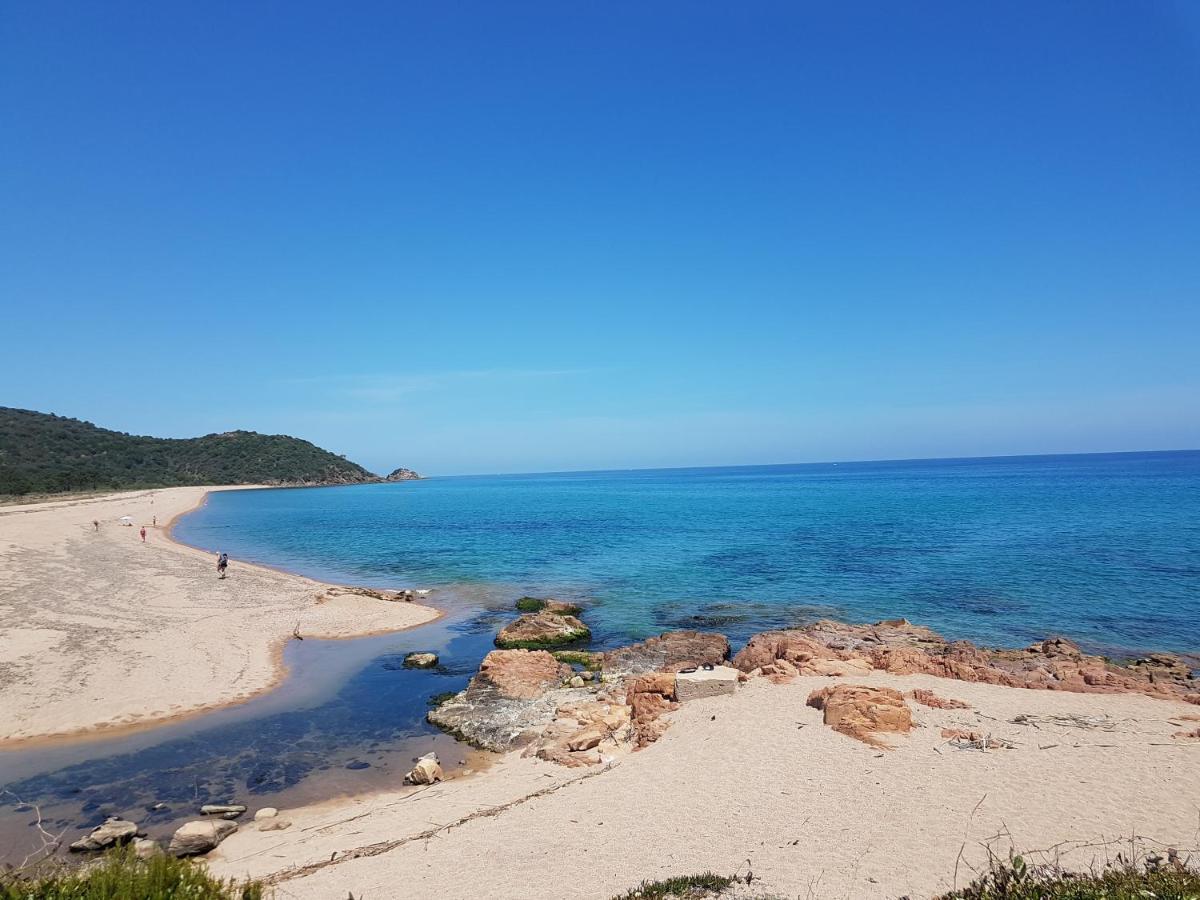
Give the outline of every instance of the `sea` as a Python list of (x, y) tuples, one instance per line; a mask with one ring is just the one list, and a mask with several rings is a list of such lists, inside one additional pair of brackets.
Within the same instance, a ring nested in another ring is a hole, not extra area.
[(955, 638), (1013, 647), (1050, 634), (1067, 636), (1094, 651), (1119, 655), (1154, 650), (1195, 651), (1200, 647), (1200, 452), (1189, 451), (479, 476), (331, 488), (218, 493), (174, 529), (178, 540), (331, 581), (386, 587), (469, 587), (503, 596), (550, 595), (582, 600), (601, 644), (639, 639), (666, 629), (693, 627), (722, 630), (738, 641), (759, 630), (826, 616), (856, 623), (903, 616)]
[[(293, 640), (284, 651), (289, 675), (283, 686), (246, 703), (136, 733), (0, 753), (0, 862), (18, 862), (41, 842), (35, 822), (72, 840), (110, 815), (125, 815), (161, 839), (208, 802), (287, 807), (397, 786), (415, 757), (434, 749), (452, 771), (487, 763), (425, 721), (432, 699), (464, 687), (521, 595), (580, 600), (597, 648), (612, 647), (679, 627), (721, 631), (737, 646), (755, 632), (829, 617), (855, 623), (902, 616), (956, 639), (1016, 647), (1053, 634), (1068, 637), (1092, 652), (1120, 658), (1157, 650), (1200, 653), (1200, 451), (1189, 451), (453, 477), (345, 487), (218, 492), (173, 527), (177, 541), (340, 584), (431, 590), (428, 601), (448, 611), (442, 620), (405, 632), (346, 641)], [(405, 670), (402, 656), (411, 650), (434, 650), (442, 659), (434, 671)]]

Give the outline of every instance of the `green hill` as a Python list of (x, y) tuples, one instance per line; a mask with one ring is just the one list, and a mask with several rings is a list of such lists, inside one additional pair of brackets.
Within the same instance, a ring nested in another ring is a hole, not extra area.
[(133, 435), (107, 430), (80, 420), (26, 410), (0, 407), (0, 495), (213, 484), (259, 484), (288, 485), (365, 483), (381, 479), (360, 466), (303, 440), (287, 436), (238, 431), (187, 439), (165, 439)]

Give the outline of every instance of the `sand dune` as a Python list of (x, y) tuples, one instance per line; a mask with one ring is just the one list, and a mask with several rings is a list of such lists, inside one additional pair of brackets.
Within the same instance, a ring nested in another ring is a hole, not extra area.
[[(119, 493), (100, 498), (0, 507), (0, 744), (107, 729), (130, 728), (243, 700), (276, 684), (283, 674), (279, 651), (299, 621), (302, 635), (317, 637), (347, 637), (410, 627), (437, 618), (436, 609), (346, 594), (318, 602), (327, 584), (233, 561), (227, 580), (217, 580), (213, 556), (170, 541), (165, 525), (204, 500), (206, 487)], [(133, 518), (133, 528), (119, 525), (119, 517)], [(137, 534), (144, 523), (148, 533), (145, 545)]]

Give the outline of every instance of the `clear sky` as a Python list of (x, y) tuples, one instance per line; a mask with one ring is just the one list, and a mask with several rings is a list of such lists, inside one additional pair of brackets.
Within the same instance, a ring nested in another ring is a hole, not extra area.
[(1200, 447), (1200, 5), (1189, 2), (833, 3), (770, 2), (288, 3), (6, 3), (0, 14), (0, 403), (79, 417), (126, 431), (178, 437), (239, 428), (300, 435), (381, 471), (404, 464), (432, 474)]

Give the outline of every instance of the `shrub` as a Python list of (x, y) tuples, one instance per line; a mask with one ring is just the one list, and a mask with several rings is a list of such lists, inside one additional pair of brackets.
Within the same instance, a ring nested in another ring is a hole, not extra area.
[(734, 877), (716, 875), (710, 872), (706, 872), (697, 875), (679, 876), (652, 882), (644, 881), (637, 887), (612, 900), (666, 900), (666, 898), (703, 898), (719, 893), (734, 883)]
[(95, 861), (79, 866), (68, 866), (60, 862), (46, 863), (31, 871), (0, 874), (0, 900), (185, 900), (261, 900), (265, 896), (263, 884), (250, 881), (239, 883), (214, 878), (201, 864), (158, 853), (145, 861), (137, 859), (129, 846), (110, 851)]
[(1159, 900), (1200, 900), (1200, 873), (1184, 868), (1174, 860), (1166, 867), (1161, 867), (1161, 857), (1150, 857), (1144, 871), (1130, 865), (1109, 868), (1097, 873), (1084, 874), (1065, 872), (1055, 867), (1030, 867), (1018, 856), (1006, 862), (995, 862), (990, 870), (965, 888), (942, 895), (938, 900), (1143, 900), (1150, 897)]

